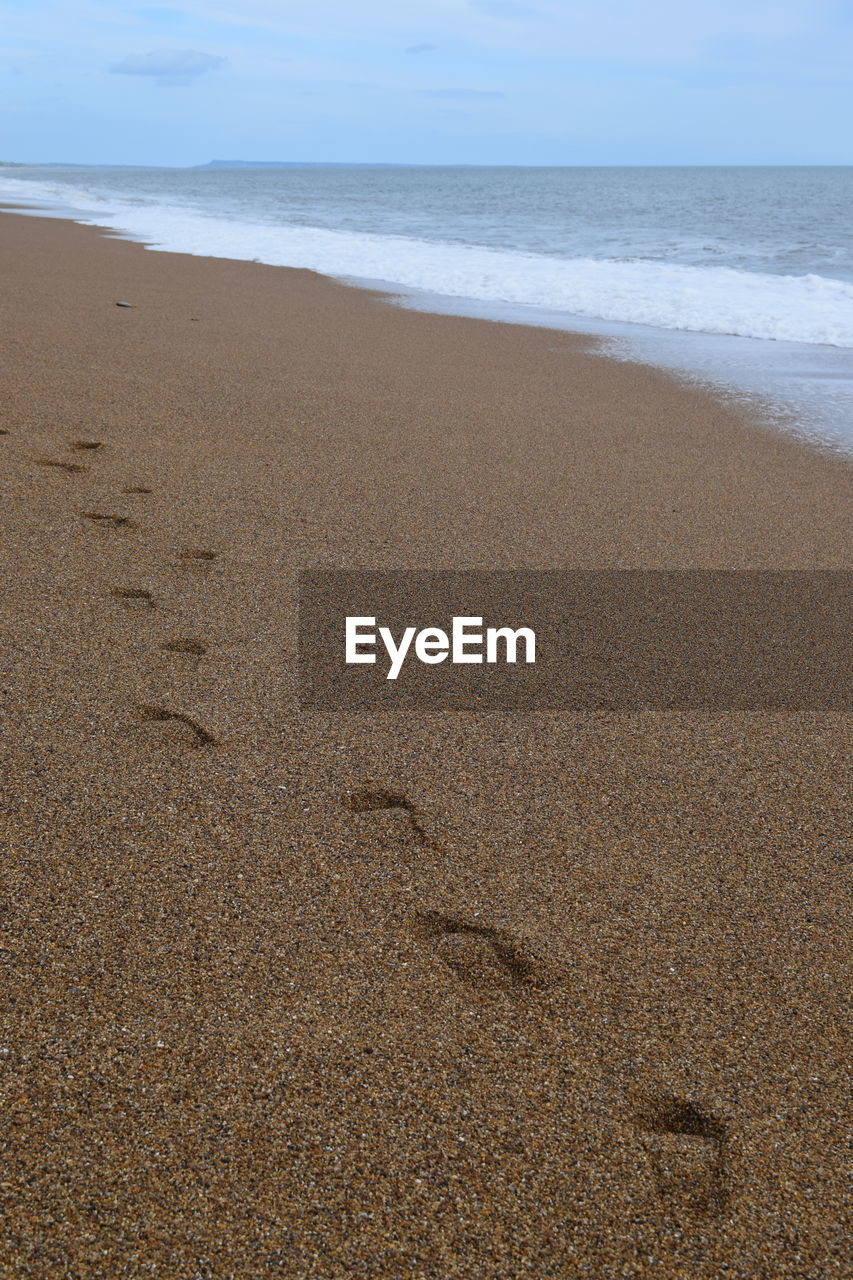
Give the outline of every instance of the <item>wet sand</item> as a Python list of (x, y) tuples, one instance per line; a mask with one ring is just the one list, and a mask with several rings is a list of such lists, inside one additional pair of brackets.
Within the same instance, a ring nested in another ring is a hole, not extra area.
[(295, 702), (295, 594), (300, 568), (800, 568), (849, 566), (850, 469), (646, 368), (607, 361), (576, 335), (410, 312), (307, 272), (157, 253), (66, 222), (0, 217), (8, 385), (0, 419), (4, 549), (0, 849), (0, 1275), (12, 1277), (372, 1277), (675, 1277), (814, 1280), (844, 1274), (843, 1190), (850, 825), (842, 772), (850, 721), (827, 713), (309, 715)]

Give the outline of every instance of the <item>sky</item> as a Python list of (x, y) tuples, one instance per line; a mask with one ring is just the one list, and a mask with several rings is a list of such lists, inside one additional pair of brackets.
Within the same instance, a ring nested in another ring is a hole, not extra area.
[(139, 5), (98, 0), (0, 0), (0, 161), (194, 166), (214, 159), (459, 164), (850, 164), (853, 160), (853, 0), (445, 0), (178, 0)]

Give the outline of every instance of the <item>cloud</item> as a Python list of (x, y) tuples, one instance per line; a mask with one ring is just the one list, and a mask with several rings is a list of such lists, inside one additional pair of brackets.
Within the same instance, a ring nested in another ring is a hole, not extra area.
[(189, 85), (194, 78), (225, 64), (225, 58), (191, 50), (175, 50), (128, 56), (120, 62), (111, 64), (109, 69), (111, 73), (154, 77), (157, 84), (163, 86)]
[(405, 53), (414, 55), (429, 52), (436, 51), (439, 46), (431, 43), (421, 43), (410, 46), (405, 49)]
[(506, 93), (499, 91), (489, 91), (470, 89), (428, 89), (419, 91), (420, 95), (432, 98), (441, 99), (501, 99), (506, 97)]

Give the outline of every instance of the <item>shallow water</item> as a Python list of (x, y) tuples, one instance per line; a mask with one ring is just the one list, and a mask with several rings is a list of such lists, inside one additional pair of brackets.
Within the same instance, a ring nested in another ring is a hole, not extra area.
[(596, 333), (607, 338), (609, 354), (654, 363), (751, 398), (773, 421), (844, 449), (853, 445), (853, 168), (507, 168), (371, 166), (296, 166), (272, 169), (19, 168), (0, 170), (0, 199), (28, 201), (81, 221), (109, 225), (155, 248), (305, 267), (347, 280), (381, 282), (415, 305)]

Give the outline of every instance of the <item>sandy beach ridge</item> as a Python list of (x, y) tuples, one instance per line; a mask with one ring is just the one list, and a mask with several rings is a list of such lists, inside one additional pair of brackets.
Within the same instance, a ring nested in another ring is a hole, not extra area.
[(850, 466), (650, 368), (603, 359), (593, 341), (568, 333), (417, 313), (308, 272), (154, 252), (66, 221), (0, 216), (6, 368), (0, 458), (4, 481), (0, 907), (0, 1276), (54, 1277), (597, 1277), (812, 1280), (844, 1275), (845, 1017), (849, 1008), (849, 720), (829, 713), (345, 715), (300, 712), (295, 693), (296, 582), (302, 568), (849, 568)]

